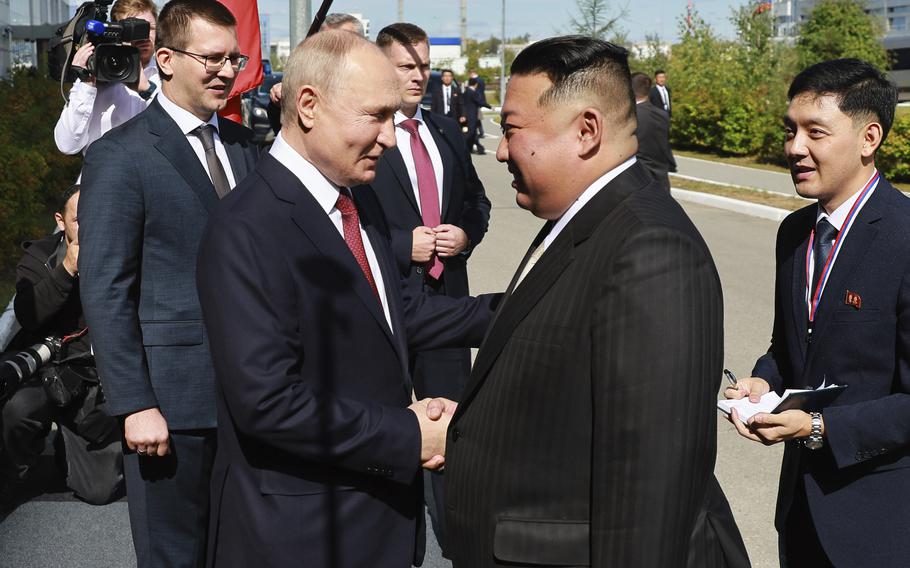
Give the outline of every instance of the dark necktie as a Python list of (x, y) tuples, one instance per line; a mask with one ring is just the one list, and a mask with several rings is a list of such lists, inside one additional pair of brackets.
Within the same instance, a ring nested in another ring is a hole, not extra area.
[(816, 288), (832, 249), (834, 241), (838, 232), (830, 222), (826, 218), (822, 218), (817, 224), (813, 248), (814, 266), (813, 280), (811, 290), (811, 299), (814, 299)]
[(199, 138), (202, 143), (209, 172), (219, 200), (229, 193), (231, 189), (229, 182), (222, 164), (217, 155), (215, 149), (214, 134), (215, 128), (210, 124), (205, 124), (190, 132)]
[(377, 299), (382, 304), (378, 289), (370, 268), (361, 234), (359, 216), (355, 205), (351, 197), (346, 194), (346, 190), (342, 190), (334, 206), (341, 212), (344, 237), (345, 241), (372, 289)]
[[(438, 188), (434, 168), (427, 150), (418, 133), (419, 122), (415, 119), (408, 119), (399, 124), (410, 134), (410, 146), (416, 172), (422, 219), (425, 226), (432, 228), (436, 227), (441, 223), (441, 219)], [(444, 265), (435, 253), (433, 257), (427, 265), (428, 273), (431, 277), (438, 280), (443, 273)]]

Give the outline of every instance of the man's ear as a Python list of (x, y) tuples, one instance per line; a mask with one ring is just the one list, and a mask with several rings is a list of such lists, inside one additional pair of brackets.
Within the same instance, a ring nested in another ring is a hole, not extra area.
[(63, 216), (60, 212), (55, 212), (54, 217), (58, 227), (60, 231), (64, 231), (65, 229), (64, 217)]
[(173, 58), (173, 52), (166, 48), (159, 48), (154, 54), (159, 71), (168, 77), (173, 76), (173, 68), (172, 64)]
[(863, 145), (861, 153), (862, 157), (867, 158), (872, 157), (880, 146), (883, 140), (883, 129), (881, 124), (877, 122), (871, 122), (864, 127)]
[(296, 107), (298, 118), (302, 127), (307, 130), (311, 129), (314, 125), (317, 106), (321, 103), (321, 97), (319, 91), (314, 87), (310, 85), (305, 85), (300, 88), (296, 94)]
[(591, 156), (598, 151), (603, 134), (604, 122), (604, 117), (601, 111), (593, 107), (587, 107), (578, 115), (575, 122), (577, 128), (579, 141), (578, 146), (578, 155), (583, 158)]

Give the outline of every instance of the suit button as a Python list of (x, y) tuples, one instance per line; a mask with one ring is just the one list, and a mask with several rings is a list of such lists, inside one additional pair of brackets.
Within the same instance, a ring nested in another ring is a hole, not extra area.
[(416, 273), (420, 275), (423, 275), (424, 271), (424, 267), (420, 266), (416, 268)]

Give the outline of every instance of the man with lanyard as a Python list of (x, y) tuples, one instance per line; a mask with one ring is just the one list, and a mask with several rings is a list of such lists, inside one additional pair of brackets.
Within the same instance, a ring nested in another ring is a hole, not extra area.
[(771, 347), (756, 363), (753, 376), (724, 391), (726, 398), (749, 397), (753, 402), (772, 389), (778, 393), (788, 388), (816, 388), (834, 383), (849, 387), (819, 413), (790, 410), (777, 414), (760, 413), (743, 423), (734, 411), (730, 418), (740, 435), (767, 445), (786, 442), (776, 514), (782, 566), (899, 566), (910, 556), (910, 541), (903, 537), (910, 519), (910, 503), (901, 496), (910, 491), (910, 201), (879, 174), (873, 161), (893, 122), (898, 90), (875, 67), (854, 58), (823, 62), (804, 70), (792, 82), (784, 124), (787, 132), (785, 150), (798, 194), (819, 201), (786, 217), (778, 231), (775, 318)]

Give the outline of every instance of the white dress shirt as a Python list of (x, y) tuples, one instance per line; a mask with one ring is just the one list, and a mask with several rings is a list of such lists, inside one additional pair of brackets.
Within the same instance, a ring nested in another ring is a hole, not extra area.
[[(313, 165), (302, 156), (287, 143), (279, 131), (269, 152), (272, 156), (291, 171), (303, 184), (315, 199), (334, 225), (343, 241), (344, 235), (341, 212), (335, 207), (341, 188), (330, 181)], [(369, 266), (379, 293), (385, 318), (390, 330), (394, 333), (389, 308), (389, 303), (380, 266), (368, 235), (361, 224), (360, 231)]]
[[(401, 126), (401, 123), (409, 119), (401, 111), (397, 111), (394, 116), (394, 120), (397, 145), (406, 166), (414, 195), (419, 209), (422, 213), (417, 177), (417, 173), (411, 148), (411, 134)], [(413, 118), (418, 121), (418, 134), (428, 152), (434, 171), (438, 193), (440, 212), (442, 212), (443, 178), (443, 166), (439, 150), (422, 116), (422, 111), (419, 106)]]
[(199, 137), (190, 133), (202, 124), (210, 124), (215, 127), (214, 140), (216, 154), (224, 169), (231, 188), (236, 187), (236, 182), (227, 153), (218, 133), (218, 123), (217, 114), (213, 113), (208, 121), (203, 121), (191, 113), (171, 101), (161, 92), (158, 96), (159, 103), (165, 111), (177, 124), (180, 129), (187, 138), (196, 155), (211, 180), (203, 144)]
[(636, 163), (637, 159), (633, 157), (625, 162), (604, 174), (589, 186), (577, 199), (558, 220), (543, 241), (544, 250), (550, 246), (569, 222), (584, 206), (588, 202), (602, 189), (610, 182)]
[(54, 130), (54, 136), (57, 147), (62, 153), (71, 155), (86, 151), (90, 144), (102, 136), (111, 129), (125, 122), (145, 109), (160, 89), (160, 79), (154, 58), (142, 71), (148, 80), (156, 86), (156, 91), (147, 102), (138, 93), (121, 83), (111, 84), (102, 84), (97, 87), (79, 80), (74, 83), (69, 95), (69, 101), (63, 109)]
[[(855, 193), (843, 203), (833, 212), (829, 215), (820, 204), (817, 207), (816, 226), (821, 219), (826, 218), (831, 225), (840, 233), (846, 221), (847, 216), (862, 192), (861, 190), (872, 178), (870, 177), (862, 187), (857, 189)], [(810, 259), (808, 267), (808, 282), (813, 282), (814, 276), (814, 259)], [(867, 201), (860, 204), (855, 214), (854, 218), (859, 215), (860, 211)], [(836, 256), (830, 260), (830, 270), (832, 271), (837, 258)], [(814, 294), (814, 288), (807, 296), (807, 306), (811, 299), (809, 296)], [(842, 239), (845, 239), (847, 235), (843, 235)]]
[(442, 85), (443, 91), (444, 114), (448, 115), (450, 108), (450, 104), (452, 92), (452, 85)]
[(656, 85), (658, 90), (660, 93), (663, 101), (664, 109), (669, 111), (670, 107), (670, 103), (669, 94), (665, 86), (660, 85)]

